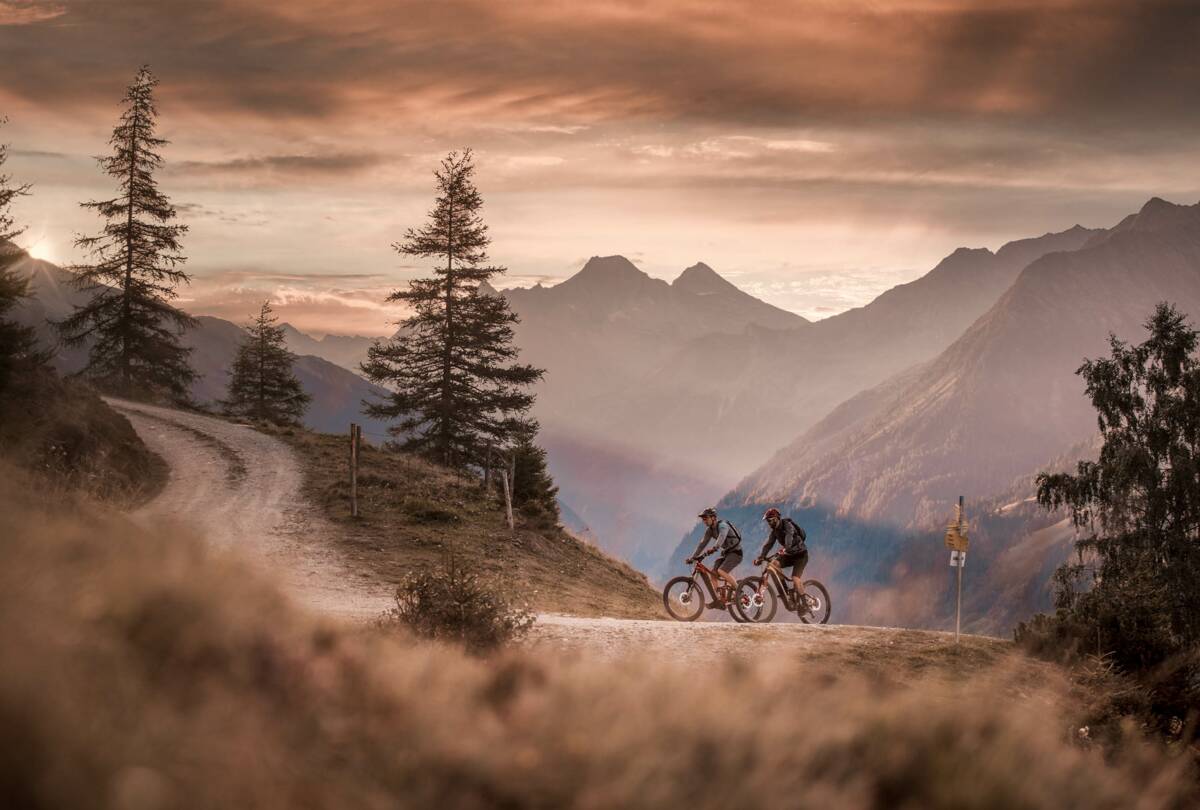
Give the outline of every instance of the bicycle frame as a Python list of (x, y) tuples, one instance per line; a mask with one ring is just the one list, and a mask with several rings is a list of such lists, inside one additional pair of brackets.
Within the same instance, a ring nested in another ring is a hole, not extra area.
[(707, 590), (710, 601), (717, 601), (716, 589), (714, 583), (715, 572), (703, 564), (703, 562), (698, 560), (695, 564), (692, 574), (693, 580), (699, 575)]
[(765, 561), (765, 568), (762, 581), (769, 582), (768, 587), (772, 587), (777, 595), (782, 601), (786, 609), (793, 611), (796, 610), (795, 589), (791, 582), (791, 577), (784, 574), (780, 566), (772, 565), (777, 555), (773, 555)]

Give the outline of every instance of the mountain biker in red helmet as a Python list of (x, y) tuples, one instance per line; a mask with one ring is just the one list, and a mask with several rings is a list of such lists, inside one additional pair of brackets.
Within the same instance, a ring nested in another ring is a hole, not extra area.
[[(730, 589), (730, 593), (736, 593), (738, 583), (730, 572), (743, 560), (743, 553), (741, 549), (741, 536), (737, 529), (727, 520), (720, 520), (715, 509), (710, 507), (702, 511), (698, 516), (706, 527), (706, 531), (692, 556), (686, 562), (690, 564), (699, 559), (711, 540), (715, 542), (721, 553), (712, 566), (713, 570)], [(719, 608), (724, 606), (714, 603), (709, 608)]]
[(760, 565), (775, 543), (779, 543), (781, 551), (768, 565), (781, 573), (783, 568), (791, 566), (791, 577), (797, 597), (797, 607), (801, 604), (799, 597), (804, 593), (803, 574), (808, 562), (809, 556), (806, 546), (806, 532), (790, 518), (783, 517), (778, 509), (772, 507), (765, 511), (763, 518), (771, 528), (770, 534), (758, 557), (754, 561), (754, 565)]

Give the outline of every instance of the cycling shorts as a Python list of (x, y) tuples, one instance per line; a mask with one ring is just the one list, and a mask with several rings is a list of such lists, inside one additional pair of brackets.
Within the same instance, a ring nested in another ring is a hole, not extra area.
[(730, 571), (740, 563), (743, 558), (743, 552), (739, 549), (732, 549), (722, 553), (716, 560), (713, 565), (713, 571)]
[(802, 576), (809, 559), (808, 550), (805, 548), (793, 553), (783, 552), (776, 557), (776, 561), (782, 569), (792, 567), (791, 576)]

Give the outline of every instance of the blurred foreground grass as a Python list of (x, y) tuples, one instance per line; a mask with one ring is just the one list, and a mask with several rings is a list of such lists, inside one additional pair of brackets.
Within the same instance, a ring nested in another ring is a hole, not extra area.
[(775, 656), (681, 663), (644, 656), (601, 661), (587, 655), (549, 656), (523, 647), (481, 659), (449, 647), (332, 623), (296, 612), (263, 575), (168, 526), (146, 533), (122, 517), (84, 503), (47, 510), (20, 485), (10, 467), (0, 471), (0, 807), (223, 808), (596, 808), (727, 807), (751, 804), (840, 808), (1180, 808), (1195, 805), (1195, 784), (1187, 761), (1129, 735), (1105, 753), (1076, 741), (1076, 700), (1065, 677), (1019, 678), (1002, 662), (956, 685), (914, 677), (885, 681), (840, 662), (785, 663)]

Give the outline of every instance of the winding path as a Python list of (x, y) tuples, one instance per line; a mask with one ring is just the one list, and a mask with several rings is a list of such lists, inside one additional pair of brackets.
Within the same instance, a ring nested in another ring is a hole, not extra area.
[(127, 417), (147, 446), (165, 460), (171, 470), (164, 491), (134, 514), (135, 519), (160, 528), (166, 518), (200, 532), (217, 548), (231, 548), (263, 564), (282, 580), (288, 592), (301, 604), (321, 612), (355, 618), (375, 617), (389, 605), (388, 594), (342, 563), (322, 537), (331, 533), (324, 519), (301, 498), (302, 472), (293, 450), (279, 440), (248, 427), (193, 413), (112, 398), (107, 403)]

